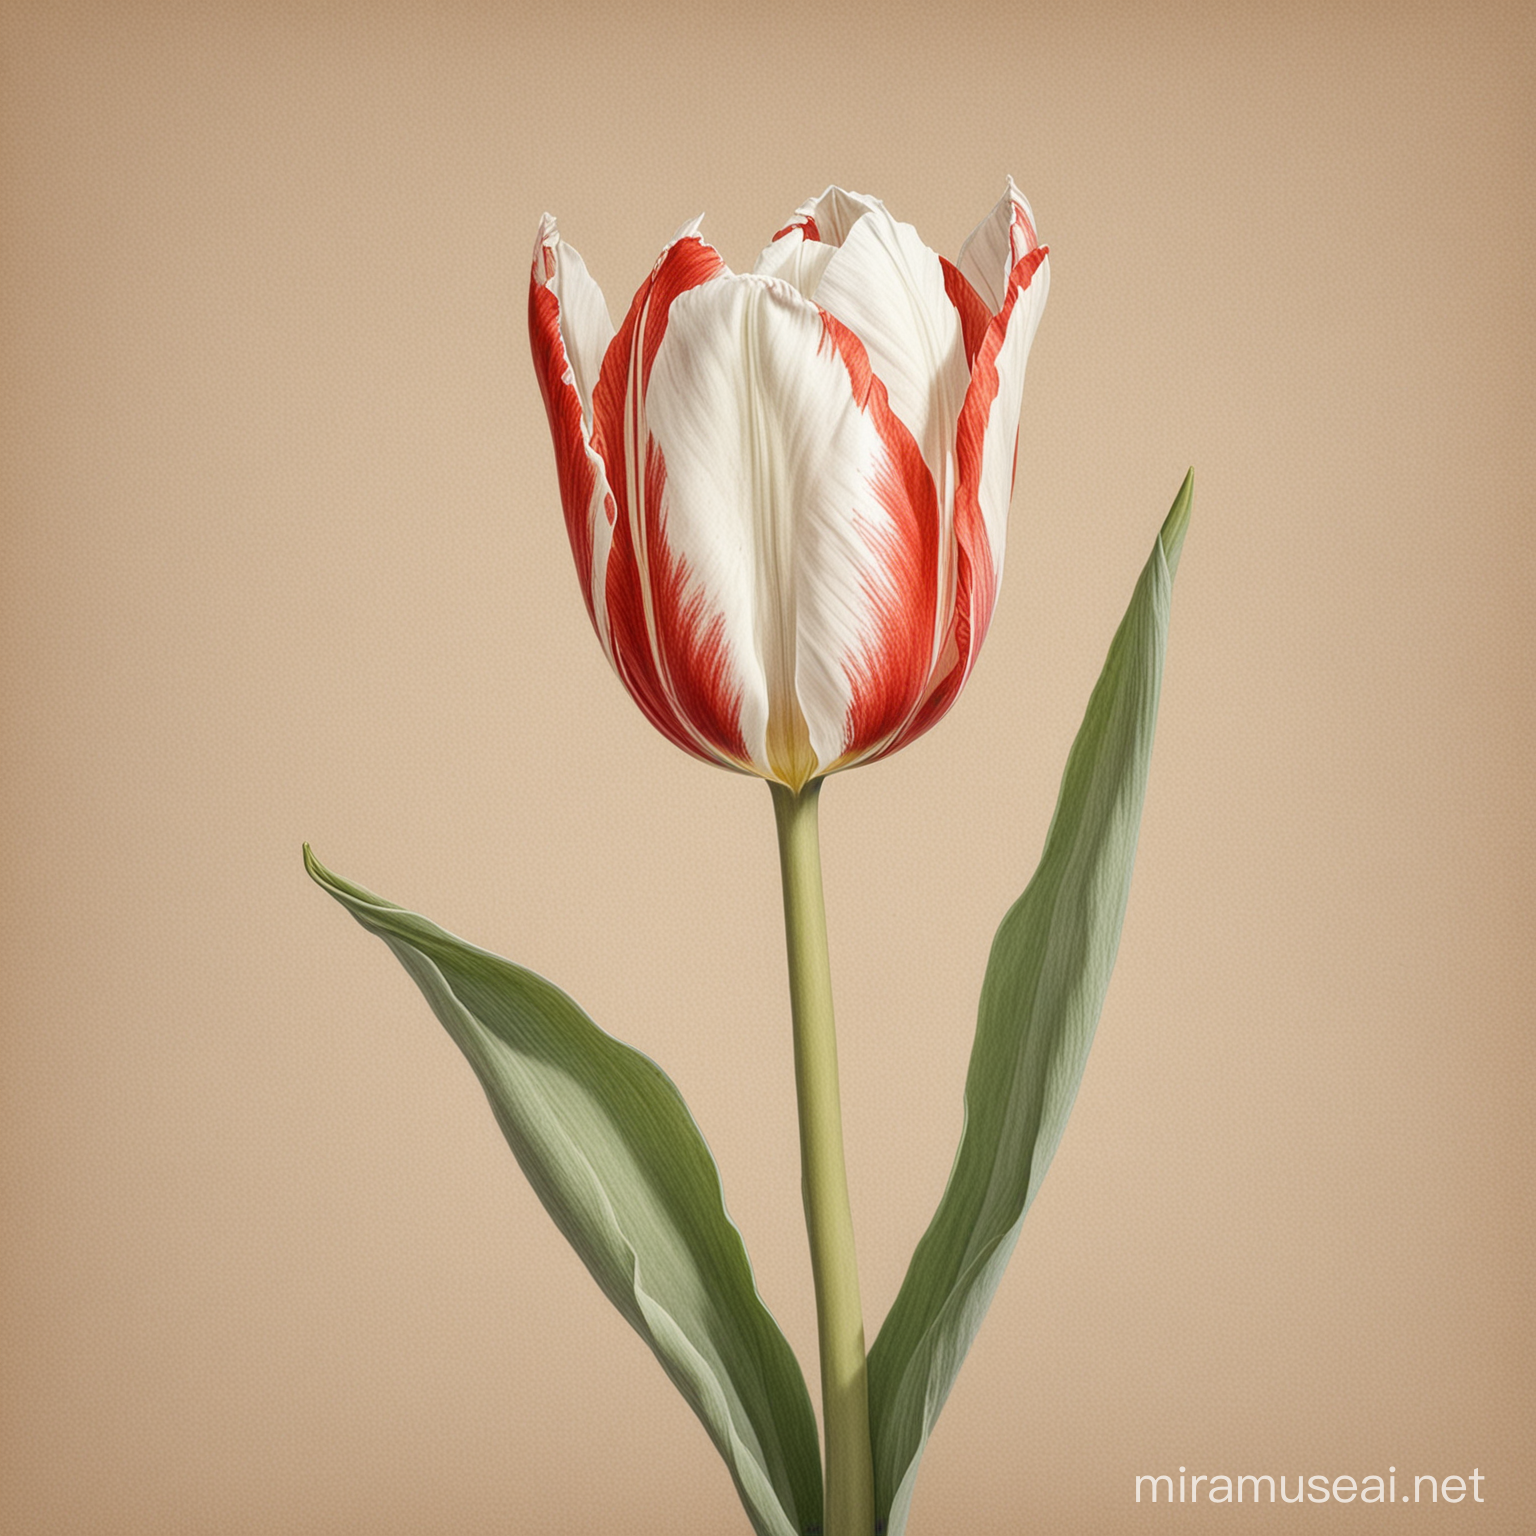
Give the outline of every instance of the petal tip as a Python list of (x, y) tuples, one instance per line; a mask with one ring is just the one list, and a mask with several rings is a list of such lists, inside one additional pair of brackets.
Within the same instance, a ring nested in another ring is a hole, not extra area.
[(700, 214), (682, 224), (677, 229), (666, 243), (667, 247), (677, 244), (681, 240), (693, 237), (700, 237), (700, 231), (705, 215), (702, 211)]
[(553, 274), (556, 258), (555, 253), (560, 242), (555, 216), (546, 211), (541, 216), (537, 227), (531, 260), (532, 274), (535, 281), (544, 284)]

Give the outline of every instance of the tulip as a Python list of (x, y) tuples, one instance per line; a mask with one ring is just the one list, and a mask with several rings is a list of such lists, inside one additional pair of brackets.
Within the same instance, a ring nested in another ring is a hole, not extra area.
[(548, 214), (540, 223), (532, 263), (529, 315), (533, 351), (551, 427), (567, 529), (588, 611), (607, 658), (649, 721), (686, 752), (798, 792), (820, 776), (892, 753), (925, 731), (953, 705), (974, 664), (994, 609), (1002, 567), (1026, 358), (1045, 302), (1049, 271), (1028, 204), (1012, 183), (950, 264), (874, 199), (834, 187), (800, 208), (745, 275), (732, 273), (691, 222), (672, 237), (615, 333), (600, 290)]
[(600, 289), (546, 214), (534, 245), (529, 304), (530, 336), (552, 432), (568, 533), (589, 615), (608, 659), (648, 720), (695, 757), (767, 779), (775, 806), (784, 902), (805, 1212), (817, 1308), (826, 1464), (823, 1530), (830, 1536), (867, 1536), (876, 1522), (867, 1363), (844, 1154), (817, 820), (822, 776), (900, 749), (946, 713), (968, 677), (991, 619), (1001, 573), (1025, 363), (1046, 297), (1048, 270), (1028, 205), (1012, 184), (949, 264), (874, 199), (833, 187), (799, 209), (746, 274), (733, 274), (690, 222), (666, 246), (615, 334)]

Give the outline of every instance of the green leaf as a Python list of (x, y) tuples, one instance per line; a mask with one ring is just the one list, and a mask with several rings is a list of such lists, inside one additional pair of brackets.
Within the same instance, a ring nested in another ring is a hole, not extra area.
[(1066, 765), (1054, 816), (1035, 875), (995, 935), (983, 984), (965, 1092), (964, 1128), (947, 1187), (869, 1357), (877, 1513), (888, 1536), (899, 1536), (905, 1525), (920, 1456), (993, 1295), (1060, 1138), (1080, 1081), (1112, 969), (1126, 904), (1152, 743), (1166, 641), (1171, 584), (1189, 515), (1193, 476), (1186, 476), (1113, 641)]
[(724, 1209), (718, 1169), (677, 1088), (653, 1061), (601, 1031), (572, 1000), (551, 983), (325, 871), (305, 846), (308, 874), (397, 955), (481, 1080), (500, 1127), (537, 1195), (611, 1301), (643, 1338), (699, 1417), (725, 1460), (758, 1536), (803, 1536), (820, 1528), (822, 1499), (818, 1436), (810, 1400), (795, 1355), (758, 1295), (742, 1238)]

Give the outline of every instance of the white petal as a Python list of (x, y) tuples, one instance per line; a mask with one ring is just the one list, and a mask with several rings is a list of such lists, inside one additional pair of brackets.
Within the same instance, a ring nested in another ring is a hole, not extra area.
[(813, 240), (806, 240), (798, 229), (793, 229), (763, 249), (754, 267), (754, 275), (777, 278), (790, 283), (805, 298), (812, 299), (827, 265), (837, 251), (837, 246)]
[(707, 615), (719, 615), (731, 667), (742, 689), (742, 734), (760, 772), (797, 784), (838, 758), (845, 748), (854, 674), (871, 641), (871, 596), (888, 586), (881, 551), (891, 520), (875, 489), (887, 467), (887, 451), (871, 419), (855, 401), (846, 365), (827, 339), (821, 314), (787, 284), (745, 275), (711, 282), (678, 298), (654, 363), (647, 398), (650, 429), (666, 460), (665, 533)]
[(957, 266), (995, 315), (1005, 299), (1008, 279), (1015, 264), (1037, 244), (1032, 211), (1010, 176), (1003, 196), (962, 245)]

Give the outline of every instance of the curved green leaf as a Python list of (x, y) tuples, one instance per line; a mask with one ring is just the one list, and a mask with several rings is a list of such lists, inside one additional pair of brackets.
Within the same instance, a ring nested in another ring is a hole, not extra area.
[(1113, 642), (1066, 765), (1054, 816), (1036, 874), (995, 935), (981, 993), (977, 1030), (967, 1077), (964, 1126), (948, 1185), (869, 1357), (877, 1513), (887, 1536), (903, 1531), (922, 1451), (988, 1306), (1059, 1140), (1079, 1085), (1116, 954), (1128, 893), (1153, 736), (1166, 639), (1171, 584), (1189, 515), (1193, 477), (1186, 476)]
[(652, 1060), (607, 1035), (553, 984), (331, 874), (304, 848), (306, 868), (314, 880), (393, 950), (476, 1072), (509, 1145), (541, 1201), (611, 1301), (646, 1342), (699, 1417), (725, 1460), (758, 1536), (805, 1536), (820, 1529), (822, 1496), (817, 1427), (801, 1371), (787, 1341), (759, 1298), (741, 1236), (725, 1211), (716, 1164), (674, 1084)]

